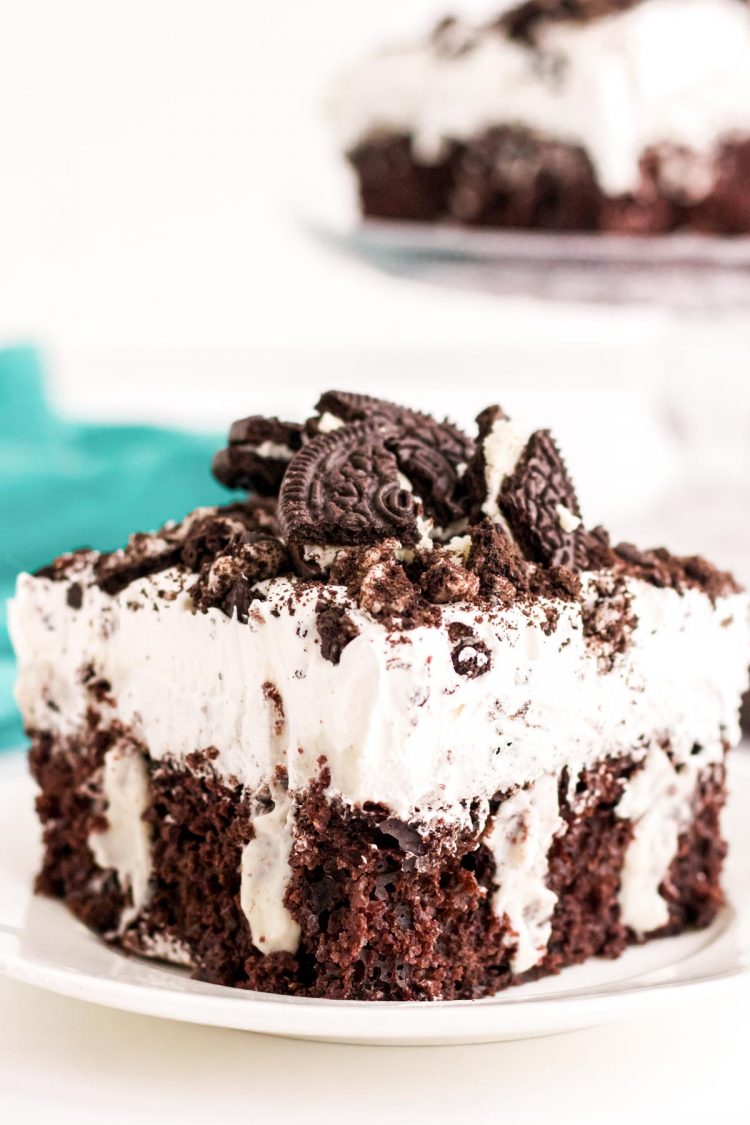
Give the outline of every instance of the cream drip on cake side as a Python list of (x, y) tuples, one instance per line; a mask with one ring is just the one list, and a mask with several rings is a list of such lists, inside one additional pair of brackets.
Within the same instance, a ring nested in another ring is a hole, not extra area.
[(622, 922), (641, 935), (667, 924), (669, 920), (667, 904), (659, 889), (677, 850), (679, 835), (689, 826), (692, 816), (692, 800), (703, 763), (699, 752), (676, 768), (668, 754), (657, 746), (651, 746), (641, 767), (630, 780), (615, 810), (617, 816), (630, 820), (633, 826), (633, 838), (627, 849), (622, 872), (619, 898)]
[(517, 939), (511, 961), (513, 972), (520, 974), (535, 966), (545, 956), (551, 932), (552, 918), (557, 898), (547, 885), (548, 855), (555, 836), (565, 830), (566, 824), (559, 816), (558, 793), (558, 778), (548, 773), (527, 789), (521, 789), (501, 803), (485, 841), (495, 861), (494, 881), (496, 888), (492, 897), (492, 908), (500, 918), (507, 918)]
[[(644, 0), (629, 9), (583, 23), (549, 20), (538, 29), (534, 50), (494, 29), (463, 29), (465, 50), (443, 51), (434, 43), (381, 52), (342, 75), (330, 97), (330, 115), (343, 145), (349, 149), (371, 136), (389, 132), (410, 135), (416, 158), (427, 164), (443, 158), (447, 141), (465, 141), (496, 125), (525, 126), (547, 137), (582, 146), (591, 158), (602, 190), (616, 196), (638, 186), (640, 157), (649, 146), (671, 144), (710, 158), (723, 139), (750, 133), (750, 14), (742, 0)], [(679, 181), (697, 199), (713, 180), (697, 167), (695, 182)]]
[(253, 944), (263, 954), (278, 952), (295, 953), (300, 937), (300, 927), (291, 915), (284, 902), (290, 878), (289, 860), (294, 840), (294, 803), (286, 791), (277, 784), (270, 790), (275, 807), (254, 817), (252, 821), (253, 837), (245, 846), (242, 853), (240, 903), (250, 926)]
[(149, 776), (142, 750), (126, 738), (121, 738), (105, 753), (102, 771), (102, 795), (105, 805), (106, 828), (91, 832), (88, 838), (89, 848), (97, 865), (104, 870), (112, 869), (116, 872), (121, 890), (131, 899), (120, 917), (120, 929), (124, 930), (137, 918), (148, 901), (150, 876), (152, 869), (150, 831), (143, 817), (150, 804)]

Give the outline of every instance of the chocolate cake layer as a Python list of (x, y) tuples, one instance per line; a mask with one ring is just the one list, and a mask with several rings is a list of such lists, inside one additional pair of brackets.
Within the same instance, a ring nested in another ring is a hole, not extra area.
[[(122, 733), (101, 728), (92, 713), (86, 733), (57, 745), (45, 735), (36, 736), (30, 761), (41, 790), (38, 806), (45, 829), (45, 858), (38, 887), (65, 899), (76, 915), (110, 941), (142, 954), (190, 966), (198, 979), (250, 989), (344, 999), (466, 999), (490, 995), (507, 986), (552, 973), (594, 955), (617, 956), (630, 942), (710, 923), (722, 902), (720, 875), (726, 847), (719, 833), (719, 812), (724, 800), (724, 772), (720, 763), (701, 772), (691, 797), (690, 818), (680, 833), (677, 851), (660, 888), (669, 909), (665, 923), (649, 934), (638, 934), (623, 923), (618, 898), (626, 855), (633, 838), (632, 822), (617, 815), (617, 805), (638, 768), (631, 759), (605, 760), (581, 776), (571, 792), (564, 774), (559, 779), (561, 832), (549, 849), (547, 883), (552, 905), (546, 954), (534, 967), (513, 971), (519, 936), (508, 916), (492, 907), (499, 880), (498, 862), (488, 841), (512, 795), (494, 796), (483, 828), (437, 831), (427, 838), (380, 807), (354, 810), (327, 796), (326, 773), (299, 798), (284, 905), (300, 934), (296, 951), (261, 952), (242, 907), (242, 852), (254, 835), (251, 801), (241, 786), (231, 786), (214, 772), (210, 755), (193, 755), (189, 769), (169, 761), (147, 762), (149, 801), (143, 818), (151, 837), (153, 861), (148, 903), (131, 926), (118, 929), (118, 911), (131, 894), (111, 871), (95, 874), (87, 839), (100, 828), (104, 753)], [(520, 840), (531, 825), (522, 819), (510, 828)], [(77, 778), (72, 780), (62, 763), (76, 762)], [(70, 791), (78, 793), (75, 808), (70, 807)]]
[[(664, 234), (680, 230), (725, 235), (750, 233), (750, 138), (721, 142), (708, 172), (702, 155), (658, 145), (642, 153), (639, 182), (634, 191), (608, 196), (598, 184), (586, 150), (514, 127), (497, 127), (468, 142), (448, 144), (444, 157), (433, 163), (419, 162), (409, 136), (372, 136), (347, 154), (357, 174), (362, 214), (372, 218), (418, 221), (446, 221), (474, 227), (579, 232), (594, 231), (623, 234)], [(698, 198), (691, 198), (684, 184), (697, 175), (711, 179)]]

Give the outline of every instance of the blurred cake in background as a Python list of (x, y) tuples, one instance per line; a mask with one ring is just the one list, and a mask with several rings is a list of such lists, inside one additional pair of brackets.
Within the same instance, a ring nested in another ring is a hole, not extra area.
[(383, 51), (365, 60), (339, 79), (331, 100), (331, 115), (341, 143), (357, 175), (362, 210), (365, 216), (418, 221), (445, 221), (485, 227), (649, 233), (683, 230), (739, 235), (750, 231), (750, 5), (744, 0), (527, 0), (484, 26), (471, 26), (457, 19), (442, 20), (427, 41)]

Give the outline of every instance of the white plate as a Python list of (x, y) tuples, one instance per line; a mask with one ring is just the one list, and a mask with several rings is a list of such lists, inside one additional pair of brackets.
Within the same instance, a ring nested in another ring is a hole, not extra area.
[(707, 990), (735, 985), (750, 963), (750, 820), (741, 814), (750, 799), (750, 755), (736, 754), (732, 772), (733, 798), (725, 821), (732, 847), (726, 879), (730, 903), (707, 931), (654, 942), (628, 952), (617, 961), (598, 960), (563, 971), (559, 976), (512, 989), (489, 1000), (423, 1003), (349, 1002), (290, 998), (231, 989), (192, 981), (184, 972), (112, 951), (76, 922), (59, 903), (31, 896), (30, 887), (39, 852), (38, 833), (32, 811), (33, 786), (26, 777), (0, 777), (0, 969), (15, 978), (59, 993), (117, 1008), (184, 1021), (301, 1038), (354, 1043), (429, 1044), (510, 1040), (546, 1035), (613, 1022), (680, 996), (697, 1002)]

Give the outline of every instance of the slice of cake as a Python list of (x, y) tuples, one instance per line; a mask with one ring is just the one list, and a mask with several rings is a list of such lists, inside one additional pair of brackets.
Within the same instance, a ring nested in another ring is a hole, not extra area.
[(487, 227), (654, 233), (679, 229), (732, 234), (750, 232), (750, 7), (745, 0), (526, 0), (489, 25), (476, 27), (454, 19), (441, 22), (429, 41), (379, 53), (342, 76), (331, 95), (331, 116), (341, 143), (357, 175), (364, 215), (391, 219), (442, 220)]
[(190, 967), (203, 981), (300, 995), (368, 999), (474, 998), (596, 955), (617, 956), (630, 943), (710, 923), (722, 901), (724, 758), (739, 734), (738, 713), (749, 656), (748, 600), (730, 577), (699, 558), (611, 545), (603, 529), (586, 530), (567, 469), (548, 431), (520, 431), (497, 406), (481, 413), (476, 441), (449, 423), (362, 395), (328, 392), (304, 425), (251, 417), (235, 424), (213, 467), (221, 482), (250, 494), (220, 509), (201, 509), (108, 555), (82, 549), (19, 581), (10, 621), (20, 667), (17, 694), (28, 730), (45, 850), (37, 890), (61, 898), (77, 917), (117, 946)]

